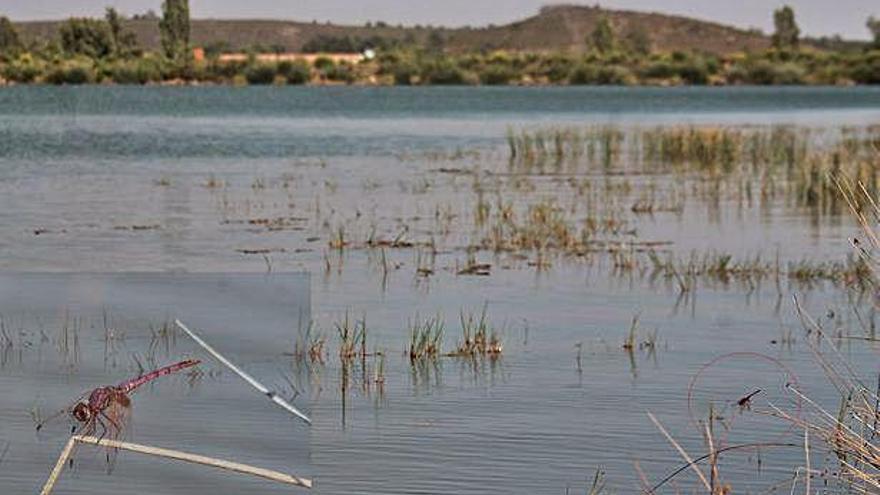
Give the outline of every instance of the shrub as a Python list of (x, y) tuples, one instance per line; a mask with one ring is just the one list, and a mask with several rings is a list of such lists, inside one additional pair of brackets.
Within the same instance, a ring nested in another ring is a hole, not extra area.
[(631, 71), (625, 67), (618, 65), (605, 65), (581, 64), (573, 71), (569, 81), (572, 84), (622, 85), (634, 83), (634, 77)]
[(794, 63), (784, 63), (775, 67), (773, 82), (773, 84), (782, 85), (789, 85), (804, 84), (806, 77), (806, 72), (802, 66)]
[(850, 74), (851, 79), (856, 82), (862, 84), (880, 84), (880, 57), (873, 60), (866, 60), (858, 63), (851, 69)]
[(162, 78), (162, 71), (158, 62), (151, 59), (136, 59), (134, 60), (122, 60), (116, 61), (108, 67), (106, 71), (108, 76), (117, 84), (144, 84), (161, 80)]
[(762, 85), (768, 85), (773, 83), (775, 70), (774, 64), (765, 60), (761, 60), (749, 65), (746, 69), (746, 82)]
[(212, 74), (219, 79), (231, 79), (237, 75), (241, 75), (248, 67), (247, 63), (240, 61), (227, 62), (223, 63), (216, 61), (211, 61), (208, 65), (208, 73)]
[(380, 54), (377, 59), (379, 65), (378, 70), (378, 74), (383, 75), (391, 75), (395, 83), (399, 85), (408, 85), (412, 84), (412, 79), (418, 72), (417, 68), (409, 58), (400, 53), (393, 52)]
[(650, 63), (642, 69), (641, 73), (642, 77), (653, 79), (668, 79), (677, 75), (677, 69), (675, 65), (664, 60), (658, 60)]
[(276, 68), (274, 64), (258, 63), (249, 66), (245, 71), (244, 76), (249, 84), (264, 85), (271, 84), (274, 82), (276, 73)]
[(623, 85), (632, 84), (634, 81), (634, 77), (631, 71), (624, 66), (616, 65), (610, 65), (606, 66), (602, 66), (598, 73), (598, 84), (607, 85)]
[(66, 84), (73, 84), (73, 85), (90, 83), (95, 81), (95, 73), (94, 66), (91, 61), (79, 60), (67, 60), (53, 66), (46, 75), (46, 82), (57, 85)]
[(320, 56), (315, 59), (313, 63), (313, 67), (318, 70), (324, 72), (328, 71), (333, 69), (336, 64), (331, 58), (324, 56)]
[[(681, 52), (675, 52), (672, 57), (672, 61), (661, 59), (655, 60), (649, 63), (639, 71), (640, 76), (644, 78), (655, 79), (664, 79), (679, 78), (683, 81), (689, 84), (699, 85), (708, 83), (709, 75), (713, 70), (706, 61), (700, 58), (692, 58)], [(715, 67), (717, 71), (717, 61)]]
[(803, 68), (796, 64), (790, 63), (777, 64), (767, 60), (758, 60), (747, 67), (747, 82), (760, 85), (783, 84), (799, 84), (804, 82), (805, 72)]
[(350, 83), (355, 81), (355, 76), (354, 69), (349, 63), (340, 63), (325, 71), (325, 77), (330, 80), (335, 81)]
[(465, 70), (476, 70), (484, 64), (483, 57), (476, 54), (467, 54), (460, 56), (454, 61), (455, 65), (460, 69)]
[(690, 60), (679, 64), (676, 68), (679, 76), (687, 83), (695, 85), (703, 85), (708, 82), (709, 70), (705, 63), (701, 60)]
[(277, 71), (278, 75), (282, 76), (288, 84), (303, 84), (309, 82), (311, 78), (311, 71), (307, 63), (303, 61), (298, 60), (293, 62), (289, 61), (283, 61), (278, 64)]
[(412, 79), (416, 74), (417, 72), (415, 68), (412, 64), (404, 63), (399, 63), (391, 69), (395, 84), (400, 85), (409, 85), (412, 83)]
[(572, 70), (572, 60), (563, 56), (551, 56), (541, 61), (537, 70), (537, 75), (545, 77), (552, 83), (558, 83), (568, 80)]
[(518, 75), (514, 69), (508, 65), (504, 64), (492, 63), (483, 68), (479, 75), (480, 80), (482, 84), (491, 85), (505, 85), (510, 83), (510, 81), (518, 77)]
[(231, 79), (231, 83), (235, 86), (244, 86), (248, 84), (247, 80), (243, 74), (235, 74)]
[(3, 77), (11, 81), (21, 83), (29, 83), (33, 82), (44, 72), (45, 68), (44, 64), (36, 60), (29, 54), (25, 54), (3, 66)]
[(597, 84), (598, 78), (598, 67), (593, 64), (579, 64), (571, 73), (569, 79), (569, 83), (575, 85)]
[(182, 79), (190, 81), (205, 81), (216, 80), (215, 76), (209, 69), (208, 64), (191, 60), (185, 60), (182, 64), (179, 62), (171, 62), (179, 68), (175, 69), (175, 74)]
[(426, 83), (437, 85), (460, 85), (465, 83), (465, 76), (462, 70), (450, 61), (446, 60), (439, 60), (426, 64), (423, 68), (421, 74), (422, 81)]

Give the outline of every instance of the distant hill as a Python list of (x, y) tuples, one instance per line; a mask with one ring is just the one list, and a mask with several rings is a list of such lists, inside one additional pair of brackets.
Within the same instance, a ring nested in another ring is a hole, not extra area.
[[(719, 54), (768, 48), (770, 38), (762, 33), (691, 18), (654, 13), (603, 9), (585, 6), (557, 5), (542, 8), (537, 15), (510, 24), (477, 28), (445, 28), (388, 26), (382, 23), (369, 26), (354, 26), (288, 21), (260, 20), (226, 20), (194, 19), (191, 25), (191, 41), (198, 47), (224, 42), (229, 50), (240, 50), (256, 45), (277, 47), (286, 51), (300, 51), (307, 42), (319, 36), (367, 38), (377, 36), (388, 39), (422, 43), (442, 37), (446, 50), (453, 52), (502, 49), (536, 51), (568, 50), (576, 52), (586, 50), (585, 40), (603, 14), (609, 16), (619, 36), (624, 39), (629, 33), (640, 31), (648, 36), (653, 49), (662, 51), (689, 50)], [(158, 49), (160, 45), (158, 21), (154, 19), (133, 19), (126, 21), (126, 27), (135, 33), (141, 45), (148, 49)], [(24, 41), (38, 41), (55, 37), (61, 21), (33, 21), (16, 23)]]

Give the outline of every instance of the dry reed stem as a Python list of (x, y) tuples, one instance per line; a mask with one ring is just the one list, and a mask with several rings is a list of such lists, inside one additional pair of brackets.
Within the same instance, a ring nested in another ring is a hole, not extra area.
[(712, 493), (712, 488), (710, 483), (706, 478), (704, 474), (690, 456), (672, 436), (668, 432), (654, 415), (649, 410), (647, 414), (650, 419), (677, 451), (697, 475), (702, 482), (709, 493)]
[(811, 495), (811, 463), (810, 458), (809, 435), (809, 428), (804, 428), (804, 442), (805, 464), (805, 491), (806, 495)]
[(41, 490), (41, 495), (49, 495), (61, 474), (76, 444), (76, 437), (71, 437), (62, 451), (61, 454), (48, 479)]
[(709, 452), (709, 461), (711, 477), (710, 476), (711, 486), (711, 494), (714, 495), (718, 492), (719, 474), (717, 463), (717, 454), (714, 443), (711, 426), (710, 426), (713, 420), (712, 413), (710, 413), (709, 422), (704, 425), (705, 434)]
[(80, 443), (125, 450), (180, 461), (214, 467), (243, 474), (247, 474), (269, 480), (310, 489), (313, 485), (311, 480), (275, 471), (234, 462), (173, 450), (120, 441), (78, 435), (71, 437), (66, 445), (41, 492), (41, 495), (46, 495), (50, 494), (73, 450), (76, 443)]
[(231, 362), (203, 340), (177, 318), (174, 323), (204, 349), (215, 358), (243, 379), (253, 387), (272, 401), (304, 421), (311, 426), (311, 419), (273, 391)]
[[(852, 184), (848, 180), (837, 177), (835, 180), (837, 188), (843, 196), (853, 215), (860, 225), (863, 231), (870, 241), (872, 246), (876, 249), (880, 249), (880, 241), (864, 214), (858, 206), (859, 203), (856, 197), (857, 194)], [(861, 182), (857, 183), (862, 196), (870, 202), (875, 213), (879, 211), (878, 206)]]

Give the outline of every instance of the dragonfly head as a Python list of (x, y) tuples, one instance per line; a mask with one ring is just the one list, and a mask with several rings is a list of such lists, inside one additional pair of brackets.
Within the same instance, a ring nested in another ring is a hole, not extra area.
[(91, 419), (92, 415), (91, 409), (89, 408), (87, 403), (83, 402), (79, 402), (73, 408), (71, 413), (74, 418), (78, 421), (82, 423), (86, 423)]

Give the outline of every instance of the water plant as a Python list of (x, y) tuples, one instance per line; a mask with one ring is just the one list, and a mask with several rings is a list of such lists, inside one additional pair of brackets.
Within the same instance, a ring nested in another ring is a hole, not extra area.
[(441, 352), (441, 346), (444, 329), (444, 324), (439, 315), (434, 317), (421, 320), (417, 314), (412, 322), (410, 322), (410, 339), (409, 346), (406, 353), (411, 361), (415, 361), (428, 358), (435, 358), (439, 356)]
[(293, 356), (298, 359), (303, 359), (307, 358), (311, 363), (323, 363), (326, 353), (325, 349), (326, 341), (326, 337), (323, 332), (317, 329), (317, 324), (311, 320), (308, 324), (300, 328), (295, 342)]
[(351, 321), (347, 312), (344, 318), (341, 322), (335, 323), (336, 331), (340, 341), (338, 354), (341, 360), (346, 361), (358, 357), (367, 357), (366, 346), (367, 331), (365, 315), (362, 319)]
[(460, 321), (462, 333), (462, 340), (458, 343), (456, 349), (449, 355), (463, 357), (488, 356), (498, 356), (502, 353), (503, 345), (496, 329), (487, 321), (487, 305), (484, 305), (479, 315), (462, 311), (460, 315)]

